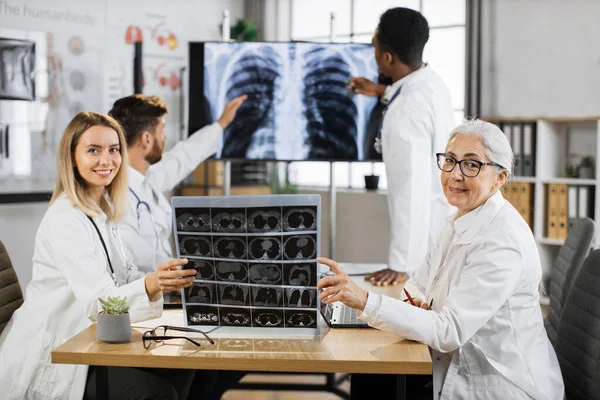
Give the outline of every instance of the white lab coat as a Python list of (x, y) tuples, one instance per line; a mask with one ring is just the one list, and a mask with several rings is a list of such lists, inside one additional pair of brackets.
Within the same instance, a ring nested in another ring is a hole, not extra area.
[(384, 101), (388, 101), (401, 85), (401, 92), (388, 107), (383, 120), (382, 129), (382, 155), (385, 166), (388, 185), (388, 204), (390, 219), (390, 245), (388, 261), (389, 268), (410, 273), (416, 269), (439, 234), (452, 210), (443, 196), (438, 170), (435, 159), (435, 153), (444, 151), (450, 133), (454, 126), (453, 117), (453, 109), (449, 92), (440, 77), (428, 65), (424, 66), (386, 88)]
[(120, 225), (121, 236), (127, 250), (131, 253), (133, 262), (141, 271), (150, 272), (154, 271), (157, 265), (174, 257), (174, 252), (170, 241), (173, 223), (170, 203), (163, 193), (171, 190), (186, 177), (203, 161), (215, 153), (218, 149), (223, 130), (218, 122), (197, 131), (186, 140), (178, 143), (169, 151), (164, 154), (161, 161), (151, 166), (145, 175), (129, 166), (129, 186), (142, 201), (148, 204), (151, 214), (143, 203), (138, 205), (138, 201), (133, 194), (129, 192), (129, 210), (127, 215)]
[(0, 386), (2, 399), (82, 399), (85, 388), (88, 366), (52, 364), (50, 360), (50, 351), (89, 326), (97, 319), (99, 308), (97, 299), (112, 296), (127, 296), (132, 322), (155, 318), (162, 314), (163, 297), (152, 303), (148, 298), (142, 273), (126, 261), (126, 256), (115, 226), (107, 222), (104, 215), (94, 219), (104, 238), (120, 286), (116, 286), (110, 274), (107, 260), (100, 240), (95, 229), (84, 213), (73, 206), (64, 194), (53, 203), (46, 213), (37, 232), (33, 258), (33, 276), (26, 289), (25, 302), (14, 314), (0, 337)]
[(530, 229), (523, 219), (498, 190), (484, 205), (449, 223), (421, 266), (405, 286), (410, 294), (427, 302), (433, 301), (432, 310), (427, 311), (400, 300), (369, 293), (367, 305), (360, 317), (368, 321), (371, 326), (427, 344), (431, 348), (435, 399), (477, 399), (562, 399), (564, 390), (560, 367), (543, 325), (538, 289), (542, 273), (537, 247)]

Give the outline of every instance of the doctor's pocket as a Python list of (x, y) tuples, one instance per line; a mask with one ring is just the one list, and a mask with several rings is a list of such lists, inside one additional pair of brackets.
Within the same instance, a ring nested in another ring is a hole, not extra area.
[(40, 329), (30, 345), (26, 358), (16, 384), (18, 389), (14, 392), (24, 392), (24, 398), (50, 398), (55, 399), (68, 398), (76, 373), (77, 365), (56, 364), (52, 364), (51, 359), (51, 351), (60, 345), (60, 341), (54, 340), (48, 332)]

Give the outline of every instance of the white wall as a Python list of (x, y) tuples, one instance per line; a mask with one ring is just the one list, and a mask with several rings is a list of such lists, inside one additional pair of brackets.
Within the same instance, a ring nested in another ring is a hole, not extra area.
[[(369, 191), (354, 189), (338, 189), (336, 196), (337, 210), (336, 217), (336, 236), (335, 259), (339, 262), (372, 263), (388, 263), (388, 246), (390, 238), (390, 227), (386, 193), (382, 191)], [(319, 194), (321, 198), (322, 209), (321, 228), (321, 255), (325, 257), (331, 257), (330, 248), (330, 231), (331, 223), (330, 218), (329, 193), (327, 189), (302, 188), (299, 193), (306, 194)]]
[(600, 114), (600, 0), (483, 0), (482, 87), (482, 115), (514, 117), (558, 116), (562, 117), (595, 116)]
[[(72, 91), (66, 93), (64, 111), (75, 101), (83, 101), (87, 109), (106, 113), (115, 99), (132, 93), (133, 47), (125, 41), (128, 26), (140, 26), (144, 41), (144, 73), (146, 81), (144, 94), (155, 94), (164, 98), (169, 105), (168, 132), (171, 144), (177, 139), (179, 130), (179, 91), (160, 85), (160, 76), (169, 76), (187, 63), (187, 41), (210, 40), (220, 40), (221, 13), (225, 8), (230, 11), (232, 23), (244, 14), (244, 0), (194, 0), (172, 0), (167, 3), (157, 0), (63, 0), (57, 1), (35, 0), (0, 0), (0, 28), (49, 32), (53, 33), (54, 50), (62, 59), (65, 82), (65, 90), (69, 90), (69, 73), (75, 69), (82, 70), (89, 81), (93, 81), (102, 89), (90, 92)], [(31, 261), (36, 231), (47, 207), (47, 203), (29, 203), (31, 204), (0, 205), (0, 239), (5, 243), (23, 288), (31, 278)], [(156, 37), (152, 39), (152, 28), (156, 28), (155, 36), (173, 33), (177, 38), (177, 46), (173, 49), (158, 44)], [(85, 46), (82, 55), (74, 54), (67, 48), (72, 37), (80, 37)], [(6, 192), (8, 181), (0, 179), (0, 192)], [(63, 122), (55, 128), (58, 136), (67, 122)], [(48, 161), (54, 165), (54, 157)], [(63, 120), (71, 118), (69, 113)]]

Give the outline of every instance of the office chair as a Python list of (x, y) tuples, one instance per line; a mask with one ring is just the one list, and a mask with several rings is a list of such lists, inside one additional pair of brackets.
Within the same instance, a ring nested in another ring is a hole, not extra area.
[(15, 310), (19, 308), (23, 302), (23, 297), (21, 288), (19, 284), (17, 276), (14, 270), (10, 259), (4, 244), (0, 240), (0, 334), (7, 324)]
[(564, 380), (567, 400), (592, 399), (600, 399), (600, 256), (600, 250), (598, 249), (589, 254), (574, 279), (569, 293), (564, 304), (557, 329), (557, 340), (555, 347)]
[(567, 237), (564, 244), (560, 249), (551, 271), (549, 292), (550, 304), (548, 317), (545, 323), (548, 336), (553, 346), (556, 341), (556, 330), (560, 317), (564, 302), (570, 290), (573, 280), (589, 252), (594, 235), (595, 225), (593, 220), (586, 217), (571, 220), (571, 224), (569, 228)]

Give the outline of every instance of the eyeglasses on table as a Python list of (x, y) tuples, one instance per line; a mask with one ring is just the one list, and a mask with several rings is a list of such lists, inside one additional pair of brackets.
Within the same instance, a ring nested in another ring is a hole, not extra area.
[(153, 329), (144, 332), (142, 339), (144, 348), (148, 349), (152, 343), (152, 342), (156, 342), (160, 343), (166, 340), (177, 339), (182, 339), (186, 340), (190, 342), (198, 347), (202, 345), (200, 343), (188, 337), (184, 336), (178, 336), (166, 335), (167, 331), (170, 330), (180, 332), (199, 333), (203, 335), (211, 344), (214, 344), (214, 340), (209, 337), (208, 334), (202, 331), (194, 329), (182, 327), (178, 327), (166, 325), (159, 325)]

